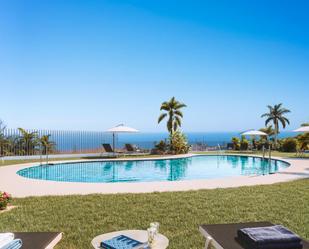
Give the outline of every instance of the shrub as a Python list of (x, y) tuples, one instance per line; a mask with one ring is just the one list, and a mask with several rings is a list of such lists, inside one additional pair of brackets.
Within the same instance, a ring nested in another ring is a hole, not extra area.
[(302, 150), (308, 150), (309, 148), (309, 133), (303, 133), (305, 134), (301, 134), (297, 136), (297, 140), (299, 149)]
[(240, 150), (248, 150), (249, 144), (249, 142), (243, 135), (240, 142)]
[(165, 142), (167, 141), (161, 140), (160, 142), (155, 144), (155, 148), (153, 149), (151, 153), (154, 154), (164, 154), (168, 151), (168, 147), (169, 147), (167, 143)]
[(294, 138), (286, 138), (281, 141), (281, 151), (286, 152), (296, 152), (297, 150), (297, 140)]
[(239, 138), (235, 137), (233, 137), (232, 140), (232, 144), (233, 150), (239, 150), (240, 148), (240, 143)]
[(176, 154), (185, 154), (189, 152), (190, 147), (188, 144), (188, 142), (186, 136), (182, 133), (178, 131), (176, 131), (170, 135), (170, 149), (171, 153)]
[(6, 208), (11, 201), (12, 198), (10, 197), (12, 196), (5, 192), (1, 192), (0, 190), (0, 210), (2, 210), (6, 209)]

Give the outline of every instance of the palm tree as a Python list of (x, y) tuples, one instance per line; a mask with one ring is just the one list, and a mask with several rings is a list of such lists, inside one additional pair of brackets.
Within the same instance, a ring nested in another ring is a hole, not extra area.
[(168, 116), (167, 124), (167, 128), (168, 132), (172, 135), (180, 126), (181, 128), (181, 119), (183, 118), (183, 114), (181, 111), (182, 108), (186, 107), (186, 105), (176, 100), (174, 96), (168, 101), (166, 101), (161, 104), (160, 110), (166, 111), (160, 115), (158, 119), (158, 123), (159, 123)]
[(275, 145), (277, 145), (277, 137), (279, 133), (279, 123), (281, 123), (282, 127), (285, 128), (287, 124), (290, 124), (289, 120), (285, 117), (285, 114), (290, 113), (290, 110), (287, 109), (282, 107), (282, 103), (272, 106), (268, 105), (269, 112), (262, 115), (261, 116), (262, 118), (266, 118), (265, 122), (265, 126), (266, 126), (271, 122), (273, 122), (274, 126), (274, 131), (275, 131), (274, 135), (275, 141)]
[(37, 135), (37, 132), (29, 132), (26, 130), (22, 128), (18, 128), (18, 129), (21, 134), (20, 143), (24, 153), (27, 155), (29, 155), (34, 154), (36, 147), (39, 143)]
[(51, 141), (50, 138), (51, 135), (43, 135), (40, 139), (40, 144), (41, 144), (43, 148), (42, 152), (45, 156), (46, 155), (51, 152), (53, 151), (55, 144), (55, 142)]

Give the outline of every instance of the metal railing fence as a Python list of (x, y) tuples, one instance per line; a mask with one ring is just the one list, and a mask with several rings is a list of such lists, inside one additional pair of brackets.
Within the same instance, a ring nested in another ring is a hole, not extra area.
[(0, 135), (0, 156), (19, 156), (49, 154), (59, 154), (92, 153), (102, 152), (101, 145), (103, 143), (110, 143), (112, 138), (110, 134), (104, 132), (88, 131), (71, 131), (27, 129), (23, 130), (17, 129), (4, 129)]

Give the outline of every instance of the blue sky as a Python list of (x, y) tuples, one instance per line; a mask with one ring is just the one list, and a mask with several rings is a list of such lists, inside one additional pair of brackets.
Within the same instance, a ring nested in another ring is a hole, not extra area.
[(260, 116), (266, 109), (267, 104), (276, 104), (281, 102), (293, 112), (289, 116), (292, 123), (289, 130), (299, 126), (301, 122), (309, 121), (309, 28), (308, 1), (193, 1), (155, 1), (135, 0), (127, 1), (107, 0), (87, 1), (47, 0), (29, 1), (1, 0), (0, 5), (0, 69), (1, 103), (0, 116), (10, 127), (87, 130), (102, 130), (123, 122), (144, 131), (165, 131), (165, 125), (158, 126), (156, 122), (161, 102), (173, 96), (187, 104), (183, 125), (184, 131), (235, 131), (262, 127), (264, 123)]

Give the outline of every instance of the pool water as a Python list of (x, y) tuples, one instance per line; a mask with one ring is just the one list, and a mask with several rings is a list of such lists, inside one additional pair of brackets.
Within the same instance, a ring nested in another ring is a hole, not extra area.
[(94, 183), (105, 182), (140, 182), (163, 181), (173, 181), (199, 179), (210, 179), (244, 175), (264, 175), (274, 173), (281, 169), (288, 167), (288, 163), (276, 160), (268, 160), (260, 158), (244, 156), (239, 156), (226, 155), (222, 156), (195, 156), (188, 158), (165, 160), (150, 160), (94, 162), (79, 162), (36, 166), (23, 169), (16, 173), (27, 178), (67, 182), (90, 182)]

